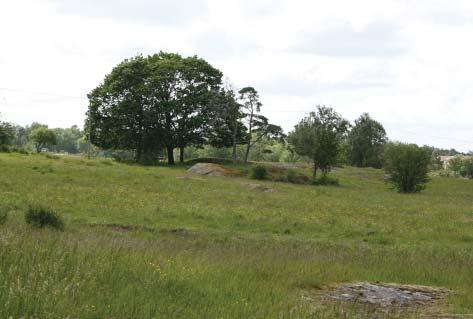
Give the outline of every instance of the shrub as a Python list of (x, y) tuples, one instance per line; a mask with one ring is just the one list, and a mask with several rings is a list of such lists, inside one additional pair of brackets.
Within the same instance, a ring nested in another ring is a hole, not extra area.
[(29, 154), (28, 150), (24, 149), (26, 148), (20, 147), (11, 147), (11, 152), (27, 155), (29, 155)]
[(299, 173), (294, 169), (288, 169), (285, 173), (285, 174), (281, 180), (285, 182), (287, 182), (295, 184), (304, 184), (308, 183), (309, 179), (309, 177), (304, 174), (300, 173)]
[(8, 217), (8, 210), (6, 208), (0, 207), (0, 225), (4, 225), (7, 221)]
[(264, 180), (265, 179), (267, 175), (267, 168), (261, 165), (256, 165), (258, 166), (253, 167), (251, 177), (254, 179), (260, 180)]
[(47, 227), (51, 227), (55, 229), (62, 230), (64, 229), (64, 223), (60, 215), (52, 209), (48, 208), (38, 205), (30, 205), (25, 215), (25, 219), (27, 223), (36, 227), (42, 228)]
[(461, 176), (464, 177), (471, 179), (473, 179), (473, 158), (468, 158), (463, 160), (463, 164), (461, 169), (460, 172)]
[(3, 153), (10, 153), (11, 151), (9, 146), (5, 145), (0, 145), (0, 152)]
[(321, 185), (334, 186), (338, 186), (339, 184), (339, 180), (335, 178), (329, 177), (328, 174), (324, 173), (321, 177), (313, 180), (312, 183), (314, 185)]
[(387, 181), (393, 185), (399, 192), (406, 193), (413, 193), (423, 190), (428, 180), (428, 167), (430, 160), (430, 152), (428, 148), (424, 147), (420, 147), (414, 144), (394, 143), (386, 145), (385, 158), (385, 169), (388, 176)]
[(135, 155), (133, 152), (127, 151), (115, 151), (112, 153), (112, 157), (116, 162), (123, 163), (134, 163), (135, 161)]
[(297, 183), (297, 172), (293, 169), (288, 169), (286, 172), (286, 176), (287, 182), (292, 183)]
[(455, 176), (457, 176), (461, 173), (463, 165), (463, 161), (462, 157), (457, 155), (448, 161), (448, 169), (453, 172)]

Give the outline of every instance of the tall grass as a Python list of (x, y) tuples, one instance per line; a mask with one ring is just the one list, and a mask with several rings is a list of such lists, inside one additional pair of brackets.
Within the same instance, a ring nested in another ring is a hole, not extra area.
[[(442, 178), (434, 178), (424, 193), (413, 195), (402, 195), (392, 191), (383, 183), (383, 173), (379, 170), (346, 168), (332, 173), (340, 182), (340, 187), (298, 185), (261, 181), (276, 190), (271, 193), (258, 192), (245, 186), (249, 181), (242, 178), (204, 177), (182, 180), (183, 168), (172, 169), (109, 164), (77, 158), (48, 159), (43, 156), (6, 155), (0, 155), (0, 201), (11, 210), (8, 223), (0, 229), (0, 318), (331, 318), (367, 318), (370, 314), (317, 301), (320, 291), (337, 283), (351, 281), (380, 281), (448, 287), (455, 291), (440, 308), (442, 312), (473, 313), (473, 222), (472, 181)], [(69, 221), (65, 232), (27, 227), (22, 217), (30, 202), (44, 202), (45, 199)]]

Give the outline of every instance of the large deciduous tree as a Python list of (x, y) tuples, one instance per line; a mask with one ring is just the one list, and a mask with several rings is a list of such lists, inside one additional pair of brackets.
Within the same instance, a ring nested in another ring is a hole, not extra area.
[(140, 161), (143, 155), (160, 149), (163, 145), (161, 139), (155, 139), (157, 127), (152, 125), (150, 117), (151, 106), (149, 99), (149, 69), (145, 58), (138, 56), (122, 62), (114, 68), (101, 85), (96, 88), (88, 95), (89, 101), (89, 108), (86, 122), (87, 136), (93, 144), (106, 149), (130, 150), (135, 152), (136, 160)]
[(146, 57), (138, 56), (123, 62), (113, 69), (101, 85), (89, 94), (90, 102), (86, 126), (89, 130), (89, 137), (95, 145), (106, 148), (130, 150), (135, 151), (137, 161), (141, 161), (144, 155), (149, 156), (164, 148), (167, 150), (168, 164), (174, 164), (174, 148), (181, 148), (181, 161), (183, 160), (184, 148), (189, 145), (199, 145), (205, 141), (206, 128), (210, 120), (208, 110), (213, 90), (217, 89), (221, 83), (222, 73), (197, 56), (184, 58), (177, 54), (159, 52), (161, 53)]
[(289, 135), (288, 140), (296, 153), (300, 155), (309, 157), (313, 164), (313, 178), (316, 179), (317, 171), (320, 168), (325, 175), (335, 163), (339, 152), (341, 141), (348, 129), (349, 123), (331, 108), (318, 105), (316, 111), (311, 113), (300, 121)]
[(351, 165), (362, 167), (373, 167), (378, 168), (382, 167), (384, 150), (383, 148), (387, 140), (385, 130), (381, 123), (374, 120), (367, 113), (363, 113), (355, 122), (355, 124), (349, 133), (347, 141), (348, 143), (348, 159)]

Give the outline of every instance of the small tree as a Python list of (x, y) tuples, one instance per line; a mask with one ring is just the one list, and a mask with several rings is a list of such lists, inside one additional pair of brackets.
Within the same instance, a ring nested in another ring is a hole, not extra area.
[(309, 116), (301, 120), (301, 121), (289, 135), (288, 140), (291, 144), (295, 152), (300, 155), (309, 157), (313, 163), (313, 179), (315, 180), (317, 174), (317, 170), (320, 168), (324, 174), (328, 173), (333, 164), (335, 164), (340, 148), (341, 141), (348, 129), (349, 123), (331, 108), (323, 106), (317, 106), (317, 112), (311, 112)]
[(449, 160), (448, 163), (448, 169), (452, 171), (456, 177), (457, 176), (458, 176), (462, 169), (463, 164), (463, 160), (462, 157), (457, 155)]
[(429, 149), (425, 147), (420, 147), (414, 144), (394, 143), (386, 144), (385, 151), (385, 169), (387, 174), (389, 175), (388, 180), (399, 192), (406, 193), (413, 193), (423, 190), (428, 180), (428, 167), (431, 155)]
[(348, 135), (348, 158), (351, 165), (362, 167), (374, 167), (378, 168), (382, 167), (383, 155), (383, 148), (387, 139), (385, 130), (381, 123), (374, 120), (367, 113), (363, 113), (355, 122), (355, 124)]
[(15, 130), (14, 126), (9, 123), (5, 122), (0, 122), (0, 146), (5, 145), (10, 145), (13, 140), (15, 136)]
[(460, 172), (461, 176), (471, 179), (473, 179), (473, 158), (470, 157), (463, 160), (463, 164)]
[(242, 107), (246, 115), (248, 123), (248, 131), (246, 147), (244, 159), (244, 163), (247, 163), (251, 147), (262, 140), (263, 138), (272, 139), (277, 139), (282, 140), (285, 136), (281, 127), (273, 124), (270, 124), (268, 120), (265, 116), (258, 114), (261, 110), (262, 104), (259, 99), (258, 92), (252, 87), (244, 87), (239, 92), (239, 99), (242, 103)]
[(39, 153), (43, 147), (52, 145), (56, 145), (57, 141), (56, 135), (54, 131), (49, 129), (45, 127), (40, 127), (36, 129), (35, 129), (31, 132), (29, 137), (30, 139), (34, 144), (37, 152)]

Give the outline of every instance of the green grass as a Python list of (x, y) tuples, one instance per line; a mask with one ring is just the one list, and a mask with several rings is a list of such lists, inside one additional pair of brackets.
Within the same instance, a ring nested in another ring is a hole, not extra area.
[[(144, 167), (76, 157), (51, 158), (13, 154), (0, 154), (0, 206), (10, 212), (6, 225), (0, 225), (0, 306), (0, 318), (192, 318), (313, 318), (354, 317), (354, 313), (346, 314), (347, 309), (304, 302), (302, 294), (339, 282), (367, 280), (442, 286), (456, 291), (442, 307), (444, 312), (473, 313), (473, 181), (435, 177), (424, 192), (412, 195), (397, 194), (383, 182), (383, 172), (375, 169), (339, 168), (332, 175), (340, 180), (339, 188), (258, 181), (276, 190), (270, 193), (250, 189), (247, 184), (256, 183), (248, 178), (200, 177), (179, 180), (186, 168)], [(24, 224), (24, 212), (30, 204), (44, 204), (60, 213), (66, 221), (65, 231), (38, 230)]]

